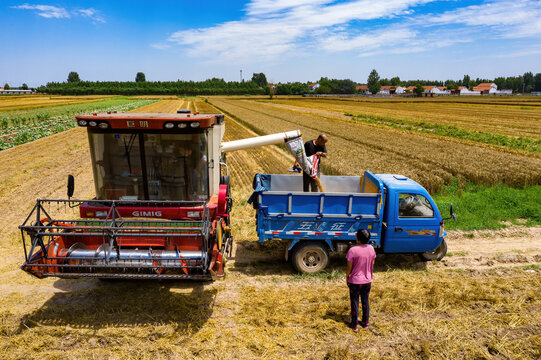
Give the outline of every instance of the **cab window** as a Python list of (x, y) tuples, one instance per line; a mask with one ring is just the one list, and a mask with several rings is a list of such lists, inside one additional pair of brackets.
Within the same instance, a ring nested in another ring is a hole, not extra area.
[(426, 197), (422, 195), (418, 194), (406, 193), (399, 193), (399, 218), (434, 218), (434, 211), (430, 203)]

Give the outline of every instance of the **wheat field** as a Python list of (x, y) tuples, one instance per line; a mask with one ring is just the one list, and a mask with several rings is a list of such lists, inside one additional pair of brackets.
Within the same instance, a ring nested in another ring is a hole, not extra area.
[[(297, 275), (283, 259), (284, 245), (280, 240), (256, 243), (254, 211), (246, 202), (254, 172), (285, 172), (294, 160), (282, 148), (274, 146), (230, 153), (227, 159), (233, 185), (234, 206), (232, 224), (235, 247), (234, 255), (228, 262), (226, 280), (213, 282), (161, 282), (36, 279), (17, 268), (24, 261), (17, 226), (23, 221), (37, 197), (65, 197), (65, 178), (68, 173), (75, 175), (76, 197), (91, 198), (94, 190), (85, 128), (76, 128), (0, 152), (0, 210), (4, 215), (0, 220), (0, 346), (0, 359), (273, 359), (277, 358), (298, 359), (540, 359), (541, 353), (540, 286), (541, 228), (517, 228), (491, 232), (476, 232), (473, 238), (462, 232), (450, 232), (448, 241), (450, 256), (437, 263), (425, 263), (410, 255), (378, 255), (371, 295), (371, 328), (355, 334), (343, 324), (349, 317), (348, 291), (345, 282), (345, 263), (342, 257), (335, 258), (328, 272), (310, 276)], [(269, 112), (264, 105), (238, 103), (233, 98), (207, 102), (195, 99), (164, 100), (153, 105), (152, 111), (173, 112), (182, 107), (202, 112), (216, 112), (215, 104), (234, 116), (226, 115), (226, 141), (253, 136), (266, 130), (279, 133), (283, 127), (301, 126), (307, 137), (316, 135), (324, 119), (304, 122), (291, 112)], [(338, 127), (332, 141), (338, 144)], [(358, 142), (351, 141), (352, 146), (359, 147)], [(329, 153), (338, 149), (329, 147)]]

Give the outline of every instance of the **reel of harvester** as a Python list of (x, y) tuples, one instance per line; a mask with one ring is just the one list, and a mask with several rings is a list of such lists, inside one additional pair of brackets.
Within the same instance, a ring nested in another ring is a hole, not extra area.
[[(124, 201), (93, 200), (83, 202), (79, 200), (43, 200), (39, 199), (24, 223), (20, 226), (25, 256), (25, 261), (21, 268), (31, 274), (40, 278), (53, 276), (63, 278), (76, 278), (83, 277), (139, 279), (151, 278), (176, 279), (210, 279), (215, 272), (223, 272), (223, 266), (217, 262), (222, 262), (223, 252), (219, 252), (215, 236), (211, 236), (213, 226), (209, 219), (209, 210), (205, 203), (170, 201), (157, 203), (150, 201)], [(177, 207), (198, 205), (203, 209), (201, 218), (190, 220), (172, 220), (129, 218), (121, 218), (119, 209), (130, 207), (146, 208), (157, 205), (162, 206)], [(108, 208), (106, 215), (100, 219), (79, 219), (73, 220), (51, 216), (46, 209), (50, 203), (62, 203), (74, 207), (83, 204)]]

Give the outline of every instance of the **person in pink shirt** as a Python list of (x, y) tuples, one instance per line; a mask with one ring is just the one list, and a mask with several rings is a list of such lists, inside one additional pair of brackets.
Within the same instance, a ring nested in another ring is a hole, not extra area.
[[(374, 248), (368, 244), (370, 237), (370, 233), (364, 229), (359, 229), (356, 234), (356, 245), (349, 249), (346, 255), (347, 263), (346, 279), (350, 294), (351, 312), (351, 322), (347, 325), (356, 332), (358, 329), (357, 325), (360, 324), (363, 328), (367, 328), (369, 319), (369, 294), (371, 287), (373, 266), (376, 255)], [(359, 307), (359, 298), (361, 299), (362, 309), (362, 319), (358, 323)]]

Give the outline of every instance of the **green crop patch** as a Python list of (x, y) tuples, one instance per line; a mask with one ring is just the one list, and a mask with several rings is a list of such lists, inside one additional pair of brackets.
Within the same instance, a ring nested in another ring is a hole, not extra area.
[(455, 179), (452, 185), (445, 186), (442, 192), (433, 197), (443, 217), (449, 216), (449, 207), (452, 202), (457, 221), (447, 220), (445, 224), (446, 229), (474, 230), (481, 229), (497, 229), (506, 227), (507, 223), (519, 225), (533, 226), (541, 224), (541, 186), (537, 185), (518, 189), (502, 185), (490, 187), (468, 183), (462, 185)]
[(125, 98), (115, 98), (102, 101), (45, 108), (4, 112), (0, 118), (0, 149), (6, 149), (32, 141), (76, 127), (77, 125), (74, 117), (79, 114), (111, 111), (124, 112), (158, 101), (159, 100), (145, 100)]

